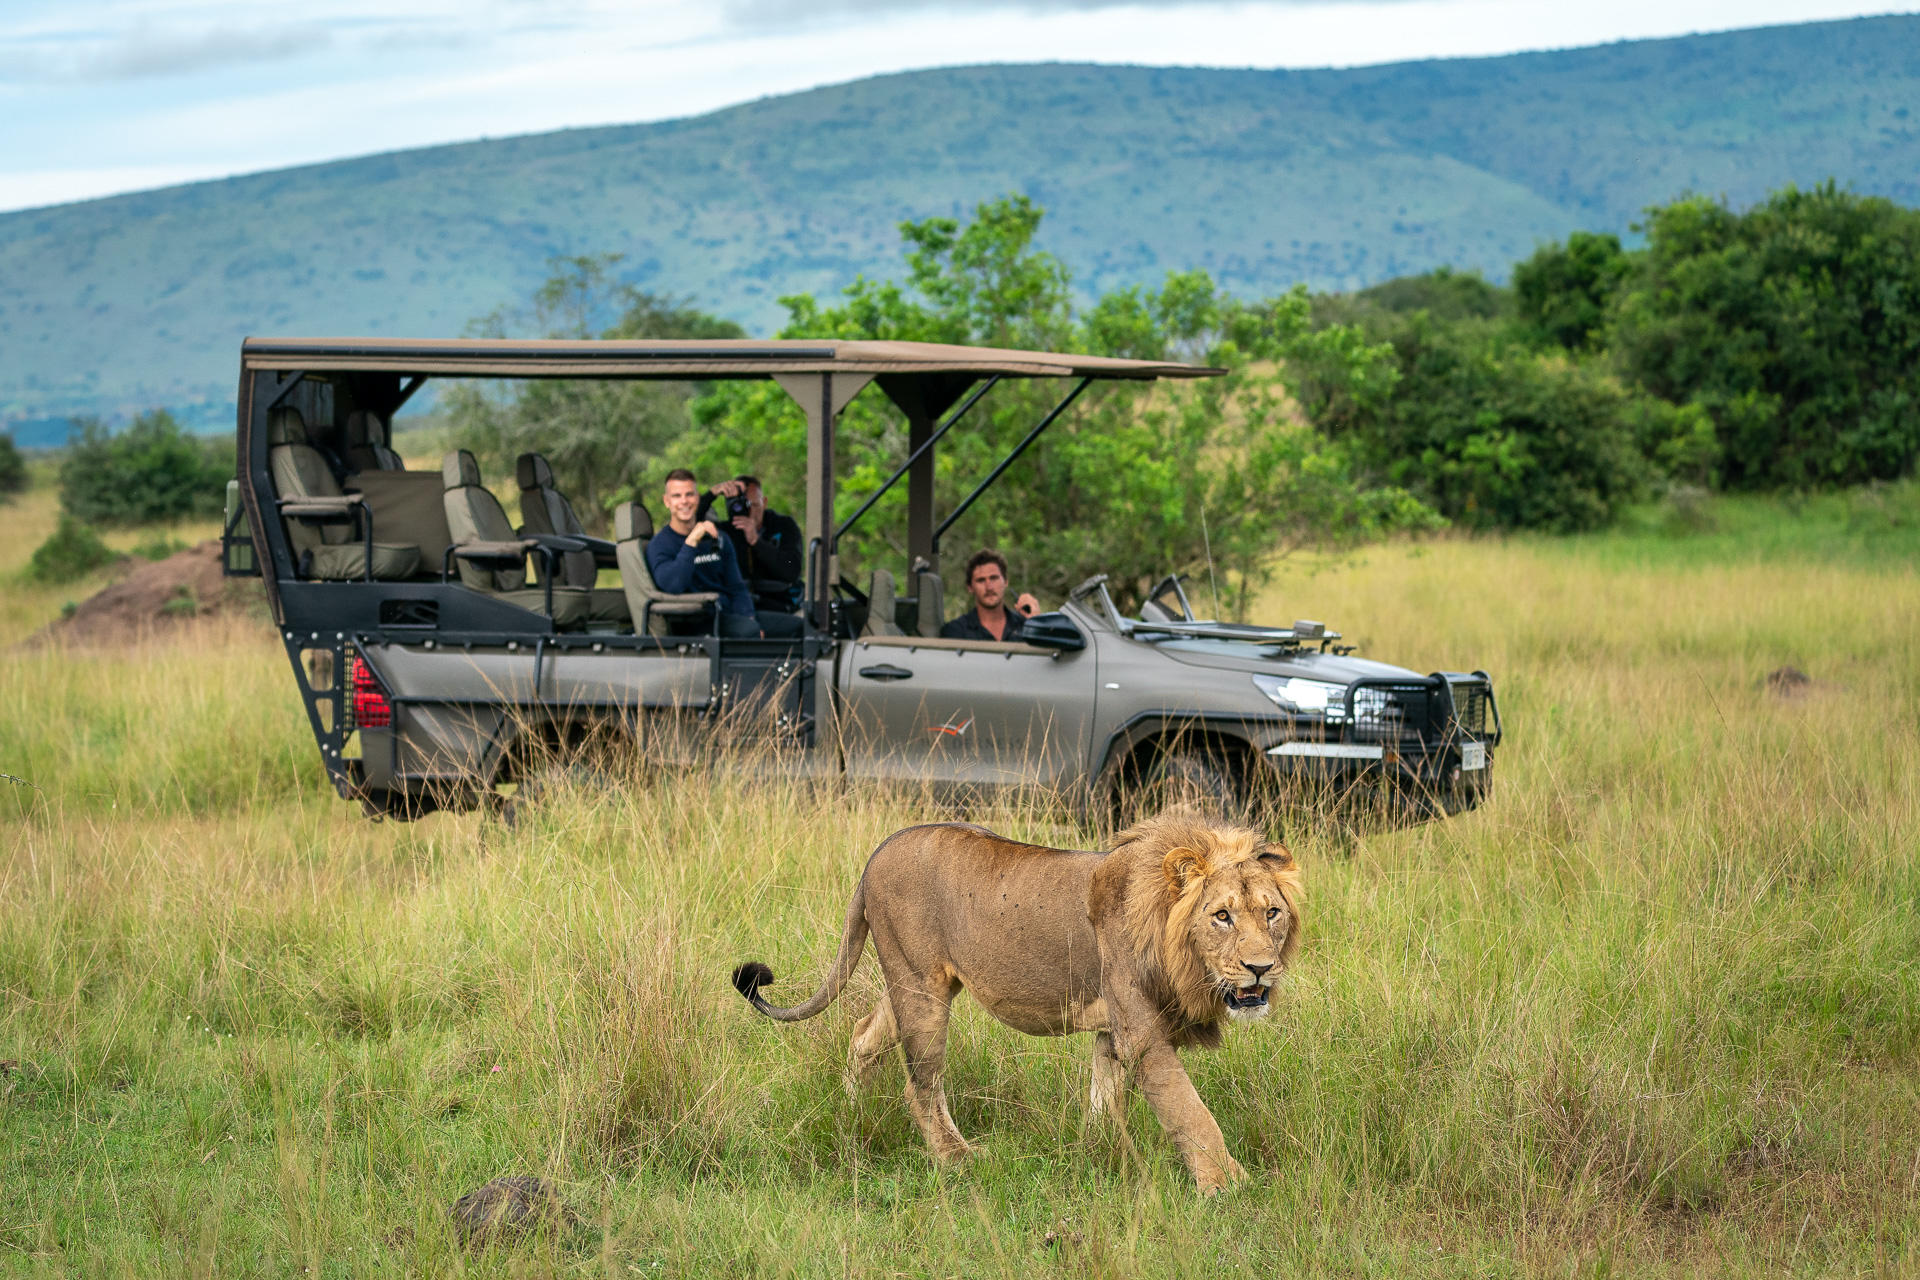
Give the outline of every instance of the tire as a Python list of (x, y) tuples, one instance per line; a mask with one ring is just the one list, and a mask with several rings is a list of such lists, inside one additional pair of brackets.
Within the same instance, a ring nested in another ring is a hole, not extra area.
[(1210, 817), (1240, 822), (1245, 816), (1245, 800), (1230, 767), (1220, 757), (1189, 748), (1171, 748), (1159, 750), (1134, 784), (1123, 781), (1115, 791), (1115, 817), (1120, 826), (1130, 825), (1176, 804), (1191, 805)]

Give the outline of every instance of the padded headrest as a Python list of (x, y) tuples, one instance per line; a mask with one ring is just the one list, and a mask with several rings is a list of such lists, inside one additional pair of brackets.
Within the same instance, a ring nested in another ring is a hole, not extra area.
[(519, 488), (524, 491), (554, 486), (553, 472), (550, 465), (543, 455), (529, 452), (521, 454), (516, 461), (516, 475)]
[(447, 453), (443, 459), (442, 468), (443, 488), (450, 489), (469, 486), (479, 487), (482, 483), (481, 472), (472, 452), (462, 449)]
[(616, 541), (647, 540), (654, 536), (654, 525), (649, 511), (642, 502), (632, 501), (622, 504), (616, 509), (614, 523)]
[(372, 445), (385, 445), (388, 441), (386, 426), (377, 414), (363, 410), (357, 410), (349, 414), (346, 424), (346, 443), (349, 449)]
[(270, 411), (267, 426), (269, 446), (304, 445), (309, 443), (304, 417), (298, 409), (291, 406), (281, 406)]

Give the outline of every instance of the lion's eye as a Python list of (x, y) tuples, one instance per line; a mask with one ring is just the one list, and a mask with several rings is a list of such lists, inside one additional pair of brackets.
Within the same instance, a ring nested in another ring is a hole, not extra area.
[(1231, 923), (1231, 914), (1227, 910), (1224, 909), (1214, 912), (1214, 919), (1222, 923)]
[(1278, 907), (1271, 907), (1267, 914), (1267, 918), (1270, 922), (1279, 916), (1280, 912)]

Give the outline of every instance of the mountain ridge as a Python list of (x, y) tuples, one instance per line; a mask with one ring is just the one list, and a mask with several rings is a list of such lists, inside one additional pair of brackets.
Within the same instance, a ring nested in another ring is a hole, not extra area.
[(0, 423), (13, 422), (24, 444), (60, 439), (68, 413), (122, 415), (163, 403), (210, 427), (230, 421), (235, 347), (246, 333), (456, 334), (475, 316), (526, 297), (555, 253), (624, 252), (627, 278), (766, 330), (779, 322), (781, 294), (835, 291), (858, 274), (896, 275), (901, 219), (967, 213), (976, 202), (1019, 189), (1050, 210), (1041, 237), (1089, 291), (1155, 281), (1168, 270), (1203, 266), (1236, 293), (1272, 294), (1301, 279), (1318, 288), (1349, 288), (1446, 263), (1500, 277), (1536, 244), (1579, 228), (1624, 231), (1643, 207), (1697, 189), (1746, 205), (1780, 185), (1827, 180), (1920, 204), (1920, 73), (1899, 50), (1920, 47), (1920, 18), (1891, 16), (1509, 55), (1328, 70), (1171, 68), (1062, 63), (975, 66), (894, 73), (649, 124), (596, 126), (388, 152), (0, 215)]

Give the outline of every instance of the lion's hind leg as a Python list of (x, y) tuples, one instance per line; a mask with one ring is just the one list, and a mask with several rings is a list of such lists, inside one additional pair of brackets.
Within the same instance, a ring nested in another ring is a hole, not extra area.
[(907, 1065), (906, 1097), (910, 1113), (921, 1130), (937, 1162), (946, 1163), (964, 1159), (973, 1152), (951, 1119), (944, 1094), (943, 1075), (951, 1000), (957, 991), (957, 983), (942, 991), (906, 990), (890, 986), (889, 995)]
[(901, 1041), (889, 996), (883, 994), (872, 1011), (857, 1023), (851, 1042), (844, 1084), (850, 1098), (854, 1097), (869, 1081), (881, 1062)]

